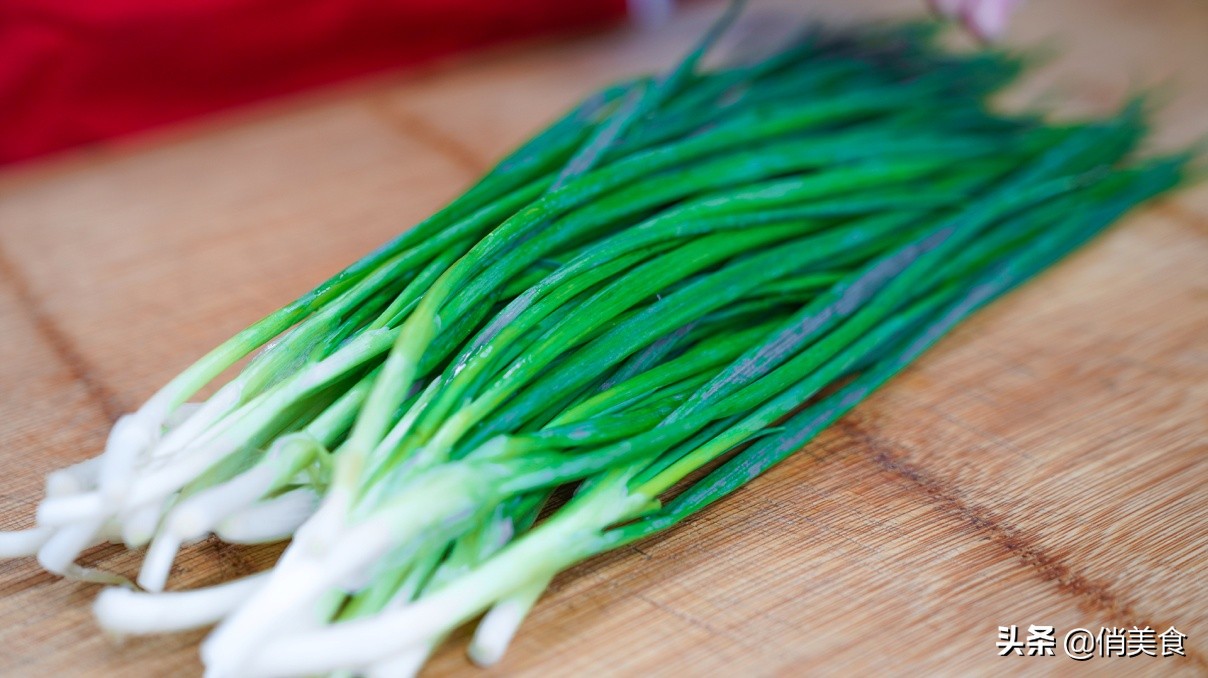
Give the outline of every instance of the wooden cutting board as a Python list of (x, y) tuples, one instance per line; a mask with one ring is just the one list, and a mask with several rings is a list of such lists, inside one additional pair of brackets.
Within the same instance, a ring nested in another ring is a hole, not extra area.
[[(1208, 674), (1208, 187), (1200, 186), (1132, 215), (1104, 238), (965, 325), (899, 379), (779, 468), (670, 533), (581, 565), (557, 579), (495, 673), (529, 675), (620, 674), (688, 675), (930, 673)], [(579, 96), (619, 75), (667, 65), (702, 29), (717, 6), (701, 2), (659, 33), (630, 29), (518, 47), (255, 109), (101, 150), (90, 150), (0, 174), (0, 528), (27, 527), (46, 471), (97, 453), (110, 423), (200, 353), (428, 213), (463, 187), (497, 157)], [(1196, 0), (1048, 0), (1027, 5), (1011, 30), (1017, 45), (1050, 40), (1063, 54), (1016, 97), (1064, 102), (1077, 110), (1107, 111), (1140, 85), (1163, 84), (1158, 135), (1164, 145), (1184, 143), (1208, 132), (1208, 6)], [(114, 643), (97, 631), (88, 612), (96, 587), (59, 580), (24, 560), (0, 563), (0, 675), (196, 675), (198, 633)], [(1186, 633), (1186, 657), (1133, 658), (997, 657), (997, 626), (1055, 625), (1059, 637), (1074, 627), (1138, 626)], [(204, 584), (267, 567), (280, 548), (234, 548), (210, 541), (189, 550), (173, 575), (178, 586)], [(783, 27), (793, 17), (857, 18), (916, 12), (922, 2), (796, 2), (754, 3), (747, 34)], [(428, 673), (478, 675), (463, 658), (464, 633), (439, 652)], [(105, 546), (87, 554), (89, 564), (133, 574), (140, 555)]]

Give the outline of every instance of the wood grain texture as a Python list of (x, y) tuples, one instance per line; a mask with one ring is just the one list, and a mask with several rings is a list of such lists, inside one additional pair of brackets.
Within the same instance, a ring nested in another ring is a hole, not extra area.
[[(493, 675), (698, 675), (1100, 673), (1131, 675), (1208, 675), (1208, 188), (1200, 186), (1133, 215), (1098, 242), (967, 323), (914, 367), (788, 462), (668, 534), (582, 564), (557, 579)], [(665, 65), (697, 35), (715, 8), (703, 2), (658, 34), (629, 30), (499, 50), (404, 76), (392, 76), (0, 174), (0, 529), (27, 526), (46, 471), (96, 453), (109, 424), (201, 352), (436, 208), (502, 153), (584, 93), (621, 75)], [(1208, 133), (1208, 6), (1196, 0), (1048, 0), (1025, 5), (1010, 37), (1020, 45), (1050, 39), (1063, 53), (1009, 100), (1062, 100), (1074, 110), (1106, 111), (1139, 86), (1159, 85), (1167, 99), (1155, 130), (1161, 146), (1184, 143)], [(96, 588), (55, 579), (26, 560), (0, 563), (0, 675), (196, 675), (198, 633), (112, 643), (95, 629), (88, 607)], [(1091, 659), (996, 657), (996, 626), (1050, 624), (1058, 628), (1145, 625), (1187, 633), (1188, 658)], [(850, 19), (917, 12), (917, 2), (756, 2), (743, 30), (749, 40), (796, 17)], [(210, 541), (188, 550), (174, 571), (176, 586), (196, 585), (268, 566), (280, 548), (242, 549)], [(478, 675), (463, 658), (464, 634), (437, 653), (428, 675)], [(109, 546), (88, 554), (88, 562), (132, 574), (140, 556)]]

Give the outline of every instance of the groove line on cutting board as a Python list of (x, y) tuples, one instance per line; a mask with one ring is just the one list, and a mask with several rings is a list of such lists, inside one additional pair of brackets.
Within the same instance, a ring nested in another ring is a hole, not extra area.
[[(1081, 607), (1103, 615), (1113, 623), (1125, 621), (1130, 625), (1147, 626), (1157, 629), (1165, 629), (1173, 624), (1157, 624), (1125, 602), (1106, 585), (1092, 581), (1056, 556), (1046, 551), (1031, 539), (992, 516), (985, 508), (967, 503), (949, 483), (908, 462), (899, 454), (894, 454), (894, 443), (869, 432), (860, 422), (849, 416), (836, 423), (836, 427), (871, 452), (870, 460), (884, 471), (901, 478), (977, 532), (983, 533), (995, 544), (1035, 572), (1037, 576), (1078, 601)], [(1190, 647), (1186, 647), (1186, 658), (1201, 668), (1208, 669), (1208, 662)]]
[(0, 276), (8, 281), (14, 290), (20, 309), (68, 371), (74, 381), (80, 384), (91, 399), (110, 423), (114, 423), (124, 410), (116, 395), (98, 378), (71, 338), (45, 310), (26, 279), (12, 261), (4, 248), (0, 245)]
[(1190, 229), (1208, 235), (1208, 216), (1182, 204), (1176, 200), (1164, 200), (1153, 206), (1153, 211), (1173, 221)]
[(395, 131), (428, 147), (461, 169), (469, 173), (475, 179), (486, 172), (489, 164), (474, 151), (454, 136), (447, 133), (425, 120), (422, 116), (400, 108), (379, 97), (369, 100), (368, 105), (371, 112)]

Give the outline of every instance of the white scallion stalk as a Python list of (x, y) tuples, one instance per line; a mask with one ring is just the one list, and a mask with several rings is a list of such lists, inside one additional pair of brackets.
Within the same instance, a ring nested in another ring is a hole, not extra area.
[(417, 675), (441, 641), (444, 636), (404, 650), (386, 659), (370, 665), (364, 672), (365, 678), (411, 678)]
[(467, 651), (469, 658), (476, 664), (483, 667), (489, 667), (501, 660), (523, 621), (548, 585), (552, 578), (542, 578), (523, 587), (496, 603), (483, 617), (477, 626)]
[(178, 425), (167, 432), (151, 452), (151, 456), (159, 458), (167, 457), (180, 452), (212, 426), (234, 411), (239, 403), (243, 389), (243, 380), (238, 377), (221, 387), (215, 394), (202, 403), (185, 419)]
[(324, 549), (316, 550), (308, 543), (310, 534), (302, 535), (286, 551), (266, 586), (215, 630), (202, 646), (203, 661), (219, 676), (239, 674), (264, 642), (282, 622), (314, 606), (325, 593), (363, 575), (388, 553), (435, 529), (450, 529), (473, 518), (476, 507), (489, 495), (492, 478), (474, 473), (471, 467), (449, 465), (429, 474), (410, 491), (361, 521), (333, 531), (341, 536)]
[(123, 588), (110, 588), (103, 590), (94, 603), (93, 610), (101, 626), (107, 631), (121, 635), (139, 635), (180, 631), (206, 626), (217, 622), (232, 611), (266, 581), (268, 573), (261, 573), (214, 586), (182, 592), (156, 593), (145, 593)]
[(144, 423), (137, 413), (120, 417), (115, 423), (108, 438), (105, 451), (100, 458), (97, 480), (97, 491), (104, 506), (117, 506), (128, 490), (133, 476), (132, 472), (138, 461), (159, 439), (158, 427), (153, 428)]
[(204, 406), (205, 402), (188, 402), (180, 405), (172, 412), (167, 417), (164, 422), (164, 427), (169, 433), (183, 425), (188, 421), (196, 414), (202, 410)]
[[(321, 443), (305, 433), (296, 433), (277, 439), (261, 461), (246, 471), (224, 482), (201, 491), (184, 500), (169, 513), (154, 538), (138, 577), (139, 584), (150, 591), (163, 590), (171, 565), (182, 542), (200, 538), (280, 487), (318, 454), (324, 454)], [(235, 520), (235, 527), (227, 526), (224, 532), (240, 543), (258, 543), (264, 541), (277, 541), (290, 535), (313, 511), (313, 504), (319, 500), (315, 495), (308, 510), (301, 510), (284, 518), (278, 516), (272, 526), (259, 522), (265, 518), (275, 518), (272, 514), (265, 516), (263, 511), (253, 512)], [(279, 525), (283, 521), (292, 527), (283, 528)]]
[(147, 545), (156, 533), (167, 499), (166, 498), (137, 507), (118, 516), (121, 524), (121, 533), (123, 542), (130, 548), (137, 548)]
[(14, 558), (35, 555), (52, 536), (53, 530), (48, 527), (42, 526), (22, 530), (8, 531), (0, 531), (0, 558)]
[(314, 491), (308, 488), (301, 488), (251, 506), (225, 519), (216, 527), (215, 532), (224, 541), (237, 544), (253, 544), (273, 542), (289, 538), (302, 524), (314, 514), (319, 500)]
[(69, 526), (80, 521), (91, 519), (105, 510), (104, 500), (99, 492), (90, 492), (50, 497), (41, 502), (36, 511), (36, 519), (39, 525), (55, 528)]
[(327, 592), (370, 566), (387, 552), (392, 542), (390, 522), (379, 520), (361, 524), (352, 529), (323, 562), (311, 557), (282, 558), (265, 585), (219, 626), (202, 644), (201, 652), (210, 674), (218, 676), (238, 675), (259, 645), (274, 634), (281, 622), (304, 615), (307, 609), (313, 608)]
[(182, 540), (174, 532), (162, 531), (156, 535), (148, 549), (136, 582), (144, 589), (152, 593), (162, 592), (166, 584), (171, 568), (172, 563), (182, 544)]
[[(271, 677), (331, 671), (350, 666), (364, 666), (387, 660), (395, 654), (444, 636), (461, 624), (537, 580), (548, 579), (559, 570), (593, 552), (594, 536), (604, 527), (636, 514), (649, 504), (644, 496), (626, 494), (626, 481), (638, 470), (634, 467), (609, 472), (597, 485), (576, 497), (566, 509), (463, 576), (408, 605), (363, 618), (334, 623), (321, 629), (276, 637), (261, 635), (238, 654), (225, 654), (229, 647), (203, 647), (203, 659), (216, 677), (247, 675)], [(250, 603), (248, 608), (264, 609)]]
[(67, 467), (53, 471), (47, 474), (46, 481), (45, 494), (48, 498), (72, 496), (95, 489), (100, 465), (100, 457), (93, 457)]
[(200, 537), (211, 531), (219, 523), (231, 515), (251, 505), (271, 491), (273, 484), (279, 473), (276, 463), (263, 462), (229, 480), (201, 491), (187, 498), (174, 508), (165, 520), (164, 531), (170, 532), (182, 538), (193, 538)]
[(104, 521), (100, 518), (95, 518), (57, 529), (46, 541), (37, 552), (38, 563), (48, 571), (65, 576), (70, 576), (75, 560), (82, 551), (95, 543)]

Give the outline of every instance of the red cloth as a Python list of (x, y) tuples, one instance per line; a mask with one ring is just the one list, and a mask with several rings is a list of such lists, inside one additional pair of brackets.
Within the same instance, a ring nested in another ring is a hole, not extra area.
[(603, 21), (623, 14), (623, 0), (0, 0), (0, 164), (128, 133), (226, 107), (517, 36)]

